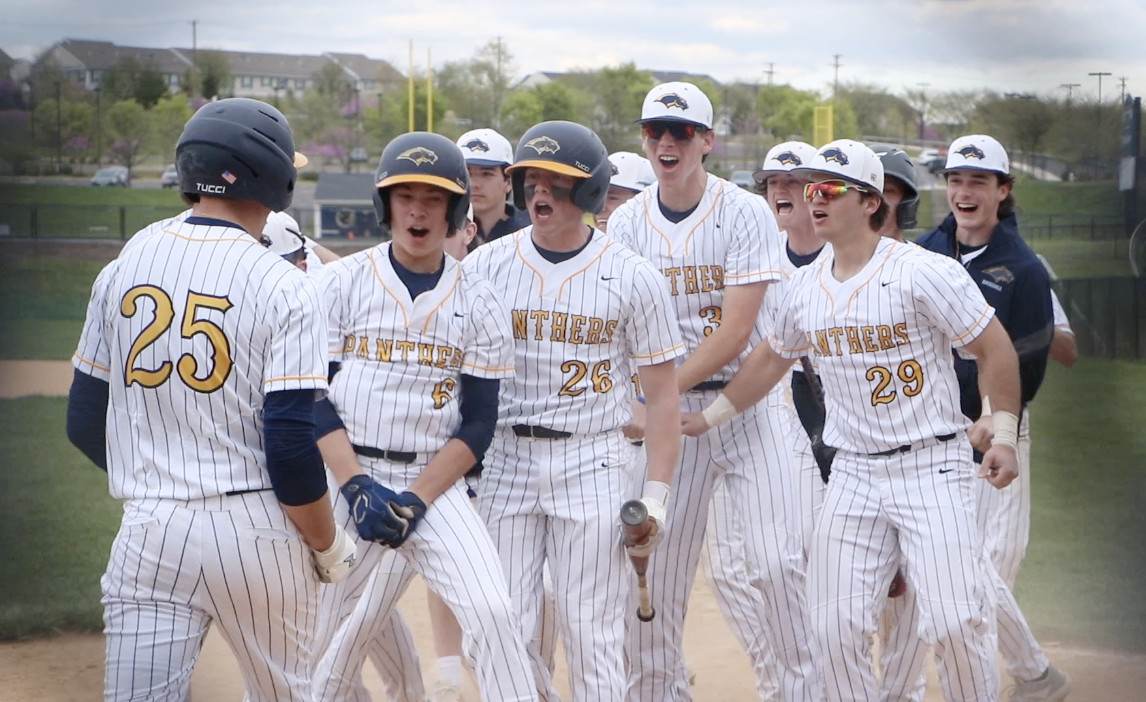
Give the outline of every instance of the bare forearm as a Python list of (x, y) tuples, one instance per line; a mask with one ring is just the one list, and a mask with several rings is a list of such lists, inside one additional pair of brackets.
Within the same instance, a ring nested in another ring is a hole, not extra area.
[(340, 486), (344, 484), (354, 476), (363, 473), (347, 433), (343, 428), (330, 432), (318, 440), (317, 444), (323, 460), (327, 467), (331, 472)]
[(692, 354), (677, 369), (677, 388), (682, 393), (710, 378), (734, 360), (747, 346), (751, 328), (744, 330), (735, 329), (726, 325), (718, 328), (700, 344)]
[(681, 437), (680, 404), (679, 395), (674, 392), (661, 392), (658, 397), (646, 397), (646, 425), (647, 479), (659, 481), (671, 485), (673, 476), (679, 461)]
[(767, 342), (763, 341), (752, 351), (735, 376), (724, 389), (723, 394), (731, 402), (738, 412), (743, 412), (763, 399), (794, 361), (783, 358), (775, 353)]
[(302, 537), (309, 547), (317, 551), (326, 551), (332, 544), (335, 537), (335, 527), (331, 502), (328, 492), (319, 499), (307, 504), (294, 506), (282, 505), (288, 517), (298, 529)]
[(414, 493), (428, 505), (458, 481), (469, 470), (476, 464), (477, 458), (466, 443), (458, 439), (451, 439), (434, 457), (426, 466), (420, 475), (411, 485), (409, 490)]

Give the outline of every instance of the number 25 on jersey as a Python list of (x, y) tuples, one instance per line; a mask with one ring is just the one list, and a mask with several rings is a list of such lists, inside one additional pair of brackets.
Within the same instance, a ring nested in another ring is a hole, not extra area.
[[(222, 329), (214, 322), (197, 318), (200, 309), (211, 309), (225, 312), (233, 306), (226, 297), (213, 296), (188, 291), (180, 332), (182, 338), (190, 340), (197, 334), (205, 335), (212, 348), (211, 354), (212, 370), (206, 377), (198, 377), (198, 361), (189, 353), (182, 354), (176, 366), (179, 378), (189, 387), (197, 392), (208, 393), (218, 390), (226, 380), (232, 368), (230, 344)], [(125, 385), (129, 387), (136, 383), (148, 388), (158, 387), (168, 380), (172, 371), (172, 361), (165, 361), (154, 369), (136, 368), (136, 362), (141, 352), (154, 343), (171, 327), (175, 314), (171, 298), (163, 289), (150, 285), (142, 285), (133, 288), (126, 293), (121, 303), (120, 311), (123, 316), (130, 318), (141, 312), (140, 298), (150, 299), (154, 307), (154, 319), (146, 325), (132, 344), (126, 359), (124, 375)]]

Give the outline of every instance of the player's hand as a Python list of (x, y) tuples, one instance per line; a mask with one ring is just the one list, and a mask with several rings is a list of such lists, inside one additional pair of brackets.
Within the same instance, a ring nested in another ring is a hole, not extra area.
[(397, 529), (382, 542), (395, 549), (401, 546), (415, 530), (418, 524), (425, 515), (428, 506), (414, 493), (410, 491), (405, 491), (386, 504), (397, 523)]
[(978, 476), (985, 479), (993, 486), (1000, 489), (1005, 487), (1018, 477), (1017, 456), (1014, 448), (1005, 444), (998, 444), (990, 447), (983, 457)]
[(341, 527), (336, 527), (334, 540), (330, 547), (324, 551), (312, 551), (314, 566), (320, 580), (325, 583), (335, 583), (344, 579), (356, 562), (356, 544)]
[(398, 493), (378, 483), (364, 473), (353, 477), (342, 486), (340, 491), (349, 504), (351, 515), (360, 538), (369, 541), (387, 543), (408, 526), (398, 517), (388, 505), (398, 498)]
[(622, 427), (622, 432), (625, 437), (631, 441), (636, 441), (644, 439), (645, 435), (645, 419), (646, 417), (645, 404), (641, 402), (634, 402), (632, 416), (630, 422)]
[(906, 591), (906, 581), (901, 568), (897, 570), (889, 587), (888, 596), (890, 598), (896, 598), (902, 596)]
[(690, 436), (699, 436), (709, 431), (711, 427), (700, 412), (681, 413), (681, 433)]
[(663, 539), (666, 531), (667, 508), (662, 502), (654, 497), (646, 496), (639, 501), (646, 507), (648, 518), (653, 523), (644, 541), (634, 544), (626, 544), (627, 553), (631, 557), (649, 557)]
[(988, 414), (984, 414), (972, 426), (968, 432), (968, 439), (974, 449), (982, 453), (986, 453), (991, 446), (991, 442), (994, 437), (994, 424), (992, 415)]

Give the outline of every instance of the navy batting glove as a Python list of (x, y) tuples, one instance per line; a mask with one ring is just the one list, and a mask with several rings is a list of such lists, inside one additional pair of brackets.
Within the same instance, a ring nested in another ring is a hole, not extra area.
[(360, 539), (388, 544), (396, 537), (404, 540), (409, 523), (395, 514), (390, 505), (400, 497), (396, 492), (378, 483), (365, 474), (355, 476), (339, 489), (349, 505), (351, 515)]
[(424, 516), (427, 510), (425, 503), (413, 492), (405, 491), (390, 501), (388, 505), (394, 518), (403, 522), (405, 526), (397, 536), (383, 542), (396, 549), (401, 546), (415, 530), (418, 524)]

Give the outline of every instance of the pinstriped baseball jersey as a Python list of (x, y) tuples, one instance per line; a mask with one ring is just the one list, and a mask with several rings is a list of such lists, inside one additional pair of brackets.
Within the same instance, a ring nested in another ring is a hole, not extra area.
[[(725, 286), (780, 280), (782, 247), (774, 217), (765, 200), (709, 173), (705, 191), (696, 209), (682, 222), (674, 224), (664, 217), (658, 203), (659, 184), (651, 186), (622, 206), (609, 218), (609, 235), (649, 259), (664, 275), (667, 280), (686, 348), (691, 352), (720, 325)], [(762, 317), (756, 324), (745, 351), (712, 378), (720, 380), (730, 380), (751, 348), (766, 336)]]
[(94, 285), (85, 324), (73, 362), (77, 369), (109, 382), (108, 455), (110, 493), (117, 498), (169, 498), (187, 500), (271, 487), (261, 439), (262, 397), (268, 392), (299, 389), (326, 390), (326, 363), (317, 290), (305, 275), (237, 227), (194, 224), (176, 219), (159, 222), (138, 234), (139, 242), (102, 270)]
[(796, 273), (779, 310), (770, 342), (778, 354), (792, 359), (811, 350), (817, 358), (829, 411), (824, 432), (825, 444), (866, 455), (964, 429), (969, 425), (958, 404), (958, 388), (948, 348), (965, 346), (985, 329), (994, 312), (959, 265), (915, 246), (881, 238), (870, 261), (856, 274), (844, 282), (836, 281), (831, 271), (835, 256), (827, 255)]
[(596, 229), (585, 249), (572, 258), (554, 265), (541, 256), (532, 241), (532, 226), (474, 250), (464, 261), (465, 268), (498, 283), (506, 292), (512, 323), (518, 374), (501, 384), (499, 424), (540, 426), (578, 434), (595, 434), (624, 426), (631, 418), (630, 377), (635, 370), (631, 364), (652, 365), (676, 358), (684, 351), (663, 279), (648, 262)]
[(513, 377), (514, 369), (508, 317), (489, 282), (461, 268), (452, 257), (446, 256), (438, 285), (412, 299), (389, 259), (389, 242), (330, 263), (321, 276), (328, 313), (329, 339), (332, 358), (344, 364), (332, 383), (330, 398), (344, 419), (351, 442), (396, 451), (431, 453), (443, 448), (461, 422), (459, 372), (479, 378), (502, 379)]

